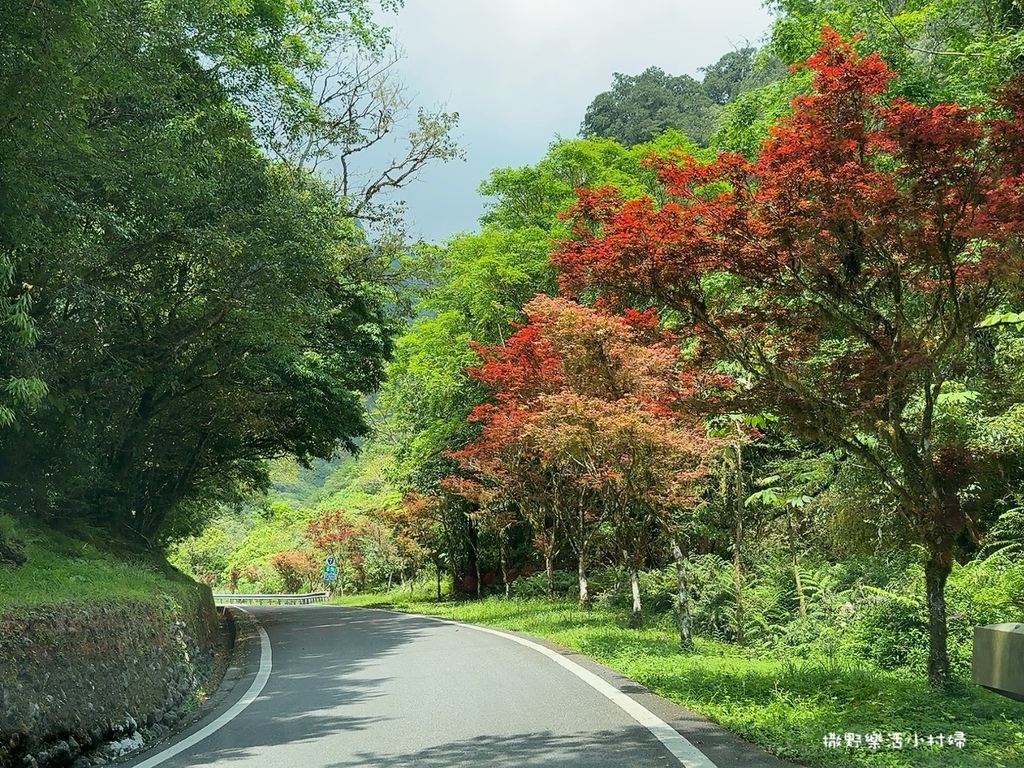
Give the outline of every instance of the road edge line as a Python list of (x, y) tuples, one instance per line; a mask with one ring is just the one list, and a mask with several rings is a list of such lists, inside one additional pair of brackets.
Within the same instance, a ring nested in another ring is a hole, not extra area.
[(714, 762), (673, 727), (624, 692), (594, 673), (554, 650), (522, 637), (488, 627), (421, 614), (412, 614), (395, 611), (388, 611), (405, 616), (414, 615), (450, 625), (467, 628), (505, 638), (538, 652), (549, 658), (606, 697), (654, 735), (685, 768), (718, 768)]
[[(259, 696), (269, 679), (272, 669), (272, 651), (269, 637), (262, 625), (257, 623), (256, 627), (260, 636), (261, 648), (260, 664), (255, 678), (246, 693), (225, 712), (216, 719), (192, 735), (133, 766), (133, 768), (153, 768), (188, 749), (211, 735), (238, 716)], [(239, 610), (252, 617), (248, 612), (234, 606)]]

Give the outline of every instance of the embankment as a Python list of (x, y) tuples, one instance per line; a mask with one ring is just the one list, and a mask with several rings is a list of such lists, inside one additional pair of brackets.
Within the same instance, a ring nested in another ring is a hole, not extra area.
[(48, 768), (102, 764), (110, 757), (103, 745), (117, 739), (138, 738), (137, 730), (158, 738), (190, 711), (210, 679), (219, 630), (218, 619), (209, 588), (199, 584), (170, 582), (171, 588), (160, 594), (64, 602), (52, 605), (15, 606), (0, 610), (0, 768)]

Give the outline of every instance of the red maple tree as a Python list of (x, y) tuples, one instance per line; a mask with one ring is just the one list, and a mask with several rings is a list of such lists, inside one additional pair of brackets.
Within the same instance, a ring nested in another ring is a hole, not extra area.
[(750, 385), (743, 394), (753, 409), (776, 411), (796, 431), (840, 447), (872, 468), (893, 494), (911, 540), (923, 544), (929, 553), (925, 569), (930, 632), (928, 682), (939, 686), (948, 678), (944, 589), (959, 538), (972, 532), (971, 511), (958, 493), (969, 478), (971, 457), (963, 445), (936, 440), (936, 408), (944, 383), (970, 369), (977, 325), (987, 314), (1019, 295), (1024, 179), (1024, 90), (1018, 82), (998, 94), (999, 117), (949, 103), (926, 107), (884, 97), (892, 73), (877, 54), (860, 56), (835, 31), (824, 29), (821, 47), (806, 63), (814, 71), (811, 93), (793, 100), (793, 113), (774, 125), (756, 161), (725, 152), (706, 165), (682, 154), (669, 160), (651, 159), (669, 200), (658, 208), (650, 199), (622, 201), (614, 189), (582, 190), (571, 213), (575, 235), (552, 256), (567, 292), (598, 287), (607, 301), (652, 300), (675, 311), (694, 332), (709, 363), (723, 359), (741, 367)]
[(437, 599), (442, 597), (442, 572), (445, 561), (452, 566), (453, 584), (459, 580), (454, 568), (454, 559), (451, 555), (452, 543), (459, 535), (450, 529), (449, 519), (444, 513), (444, 501), (441, 497), (409, 491), (404, 494), (399, 505), (390, 511), (390, 517), (400, 549), (410, 552), (409, 556), (418, 559), (425, 557), (431, 561), (435, 568)]
[(271, 564), (283, 582), (285, 591), (289, 593), (297, 593), (304, 589), (312, 590), (315, 584), (320, 580), (321, 572), (321, 562), (314, 552), (307, 550), (301, 551), (296, 550), (276, 553), (271, 559)]
[(308, 521), (306, 527), (306, 534), (320, 556), (335, 556), (338, 566), (338, 576), (337, 585), (343, 592), (346, 579), (350, 571), (358, 580), (362, 580), (362, 555), (356, 547), (359, 530), (344, 510), (336, 509), (321, 512), (315, 517)]
[(657, 313), (629, 311), (618, 317), (562, 299), (538, 296), (524, 306), (529, 321), (502, 345), (477, 349), (484, 362), (471, 373), (492, 388), (493, 400), (476, 408), (470, 417), (484, 424), (480, 437), (453, 455), (478, 481), (457, 481), (482, 507), (514, 504), (532, 525), (550, 577), (559, 542), (564, 538), (577, 556), (581, 603), (587, 601), (586, 562), (595, 534), (604, 521), (611, 521), (616, 545), (630, 571), (634, 588), (633, 622), (640, 622), (640, 599), (635, 576), (650, 543), (651, 530), (670, 518), (664, 510), (693, 505), (692, 482), (699, 476), (701, 459), (711, 446), (697, 417), (684, 415), (679, 406), (694, 388), (694, 380), (676, 372), (679, 351), (670, 336), (659, 329)]

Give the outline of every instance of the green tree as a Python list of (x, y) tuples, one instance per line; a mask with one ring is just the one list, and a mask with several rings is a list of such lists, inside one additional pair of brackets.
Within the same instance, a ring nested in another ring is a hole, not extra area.
[(0, 478), (18, 505), (48, 520), (97, 524), (116, 534), (153, 545), (200, 530), (212, 502), (234, 500), (267, 482), (264, 459), (285, 455), (329, 457), (340, 443), (352, 449), (367, 430), (361, 400), (379, 385), (394, 328), (383, 278), (388, 261), (345, 216), (346, 206), (335, 187), (294, 164), (270, 163), (262, 153), (253, 120), (289, 104), (307, 105), (311, 91), (298, 75), (321, 71), (324, 55), (345, 40), (355, 49), (378, 50), (387, 34), (372, 22), (372, 6), (361, 1), (284, 0), (258, 4), (162, 2), (139, 7), (108, 2), (43, 4), (5, 14), (12, 20), (0, 58), (6, 99), (0, 110), (0, 155), (5, 171), (0, 198), (1, 311), (8, 315), (0, 364), (0, 421), (19, 422), (0, 436)]
[[(891, 92), (915, 103), (932, 104), (955, 101), (961, 104), (990, 104), (992, 88), (1024, 68), (1024, 42), (1021, 4), (1016, 0), (898, 0), (894, 2), (861, 2), (857, 0), (776, 0), (772, 3), (778, 15), (768, 44), (761, 55), (790, 66), (801, 63), (817, 48), (819, 31), (826, 24), (849, 38), (861, 36), (856, 45), (860, 51), (877, 51), (897, 74), (889, 86)], [(789, 112), (791, 99), (810, 90), (809, 72), (800, 69), (783, 78), (745, 92), (724, 107), (711, 143), (718, 149), (740, 151), (749, 158), (755, 157), (770, 125)]]
[(502, 344), (514, 330), (511, 324), (524, 321), (521, 305), (538, 293), (553, 295), (556, 290), (549, 254), (552, 239), (569, 236), (567, 225), (558, 215), (572, 203), (577, 188), (615, 183), (631, 196), (657, 193), (656, 176), (639, 162), (651, 152), (664, 155), (681, 144), (697, 151), (679, 131), (667, 131), (651, 142), (628, 149), (608, 138), (560, 139), (552, 143), (545, 157), (532, 166), (496, 169), (479, 188), (489, 199), (479, 233), (458, 236), (442, 246), (423, 249), (416, 264), (418, 301), (417, 316), (398, 340), (379, 401), (376, 436), (394, 448), (400, 484), (432, 498), (437, 515), (452, 515), (444, 524), (448, 541), (462, 540), (465, 547), (476, 547), (475, 520), (459, 517), (468, 513), (465, 500), (456, 500), (438, 484), (459, 469), (445, 453), (456, 450), (476, 436), (477, 427), (465, 421), (473, 407), (484, 401), (487, 392), (465, 372), (477, 359), (469, 343)]
[(615, 73), (611, 89), (597, 95), (587, 108), (580, 132), (584, 137), (604, 137), (614, 139), (627, 147), (650, 141), (655, 136), (670, 128), (679, 130), (699, 145), (707, 145), (714, 121), (714, 103), (700, 82), (687, 75), (673, 76), (656, 67), (650, 67), (638, 75), (632, 76)]
[(932, 104), (945, 101), (973, 104), (988, 102), (992, 88), (1007, 79), (1024, 65), (1024, 41), (1022, 8), (1017, 0), (899, 0), (885, 3), (850, 0), (776, 0), (775, 5), (779, 15), (773, 29), (770, 48), (784, 63), (791, 64), (805, 60), (817, 47), (818, 31), (826, 24), (845, 36), (862, 35), (862, 50), (878, 52), (898, 75), (890, 86), (893, 92), (917, 103)]
[(744, 47), (724, 54), (716, 63), (700, 69), (703, 74), (702, 85), (709, 99), (716, 105), (723, 106), (733, 102), (744, 93), (766, 85), (785, 76), (786, 72), (785, 68), (777, 58), (766, 56), (753, 47)]

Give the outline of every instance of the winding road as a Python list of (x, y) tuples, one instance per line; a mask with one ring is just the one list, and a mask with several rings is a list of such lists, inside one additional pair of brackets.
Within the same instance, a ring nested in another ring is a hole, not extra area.
[(263, 768), (435, 767), (608, 768), (615, 766), (686, 766), (690, 768), (778, 768), (791, 767), (588, 659), (523, 636), (424, 617), (379, 610), (313, 605), (249, 607), (261, 630), (248, 644), (245, 672), (212, 711), (185, 731), (131, 760), (132, 768), (182, 768), (186, 766), (259, 766)]

